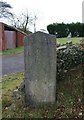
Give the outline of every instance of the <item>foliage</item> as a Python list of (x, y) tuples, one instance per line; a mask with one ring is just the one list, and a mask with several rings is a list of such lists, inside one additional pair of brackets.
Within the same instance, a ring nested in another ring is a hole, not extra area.
[(71, 37), (78, 37), (76, 36), (80, 37), (84, 37), (84, 23), (78, 23), (80, 22), (74, 23), (73, 22), (69, 24), (59, 23), (54, 23), (47, 26), (47, 29), (50, 34), (52, 34), (57, 35), (55, 36), (59, 38), (66, 37), (70, 34), (68, 33), (71, 33)]
[(58, 81), (62, 80), (66, 72), (72, 68), (80, 64), (84, 64), (84, 49), (80, 49), (82, 48), (78, 45), (71, 45), (73, 46), (69, 46), (64, 50), (58, 50), (57, 53), (57, 75)]
[(12, 8), (11, 5), (6, 2), (1, 1), (0, 4), (0, 18), (4, 17), (7, 18), (13, 17), (12, 16), (13, 14), (8, 10)]
[(72, 37), (79, 36), (79, 37), (83, 37), (84, 35), (84, 31), (83, 33), (84, 29), (84, 23), (80, 23), (79, 22), (75, 23), (67, 24), (67, 26), (69, 30), (69, 32), (71, 32)]

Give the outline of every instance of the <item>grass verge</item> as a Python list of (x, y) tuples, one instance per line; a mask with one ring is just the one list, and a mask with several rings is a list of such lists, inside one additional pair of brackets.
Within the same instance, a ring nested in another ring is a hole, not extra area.
[(22, 53), (24, 51), (24, 47), (23, 46), (21, 47), (13, 48), (1, 51), (0, 50), (0, 55), (6, 55), (17, 54)]
[(82, 105), (82, 70), (81, 72), (82, 68), (80, 64), (79, 66), (71, 70), (67, 73), (65, 78), (64, 80), (57, 83), (57, 100), (56, 104), (47, 106), (43, 106), (35, 108), (27, 107), (25, 107), (25, 105), (22, 99), (14, 99), (16, 98), (12, 97), (12, 93), (13, 89), (14, 89), (18, 86), (19, 86), (22, 81), (23, 81), (24, 77), (24, 72), (20, 73), (10, 74), (12, 75), (3, 76), (2, 81), (2, 113), (3, 118), (52, 118), (56, 119), (74, 118), (72, 119), (79, 118), (77, 119), (82, 118), (82, 112), (84, 109), (84, 107)]

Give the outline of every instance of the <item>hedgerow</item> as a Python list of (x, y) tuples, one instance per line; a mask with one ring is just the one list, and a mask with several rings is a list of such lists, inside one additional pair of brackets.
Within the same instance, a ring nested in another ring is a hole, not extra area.
[(73, 45), (73, 44), (69, 46), (68, 45), (66, 49), (62, 50), (62, 49), (57, 51), (57, 80), (60, 81), (58, 80), (63, 80), (65, 75), (70, 69), (75, 67), (76, 66), (80, 64), (84, 64), (84, 49), (81, 48), (80, 45)]

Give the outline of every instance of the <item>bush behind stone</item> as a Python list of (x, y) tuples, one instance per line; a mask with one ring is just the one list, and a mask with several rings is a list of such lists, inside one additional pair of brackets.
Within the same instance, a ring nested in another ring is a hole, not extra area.
[(65, 75), (65, 73), (69, 71), (70, 69), (75, 67), (76, 66), (80, 64), (84, 64), (84, 49), (81, 48), (80, 44), (74, 45), (73, 43), (72, 45), (67, 47), (66, 49), (62, 50), (58, 50), (57, 53), (57, 81), (59, 81), (63, 79)]

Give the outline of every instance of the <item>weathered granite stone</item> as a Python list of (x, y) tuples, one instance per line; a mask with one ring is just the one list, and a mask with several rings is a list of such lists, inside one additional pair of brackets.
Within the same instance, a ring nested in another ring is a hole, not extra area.
[(25, 70), (25, 97), (27, 105), (31, 105), (33, 106), (46, 103), (55, 103), (56, 95), (56, 40), (55, 36), (41, 32), (38, 32), (31, 34), (26, 37), (24, 41), (24, 52)]

